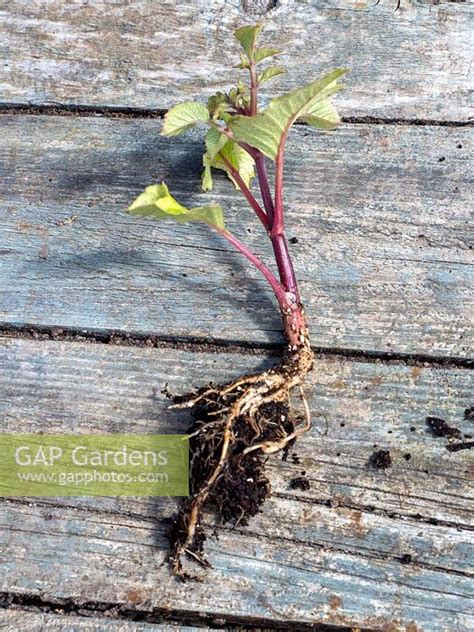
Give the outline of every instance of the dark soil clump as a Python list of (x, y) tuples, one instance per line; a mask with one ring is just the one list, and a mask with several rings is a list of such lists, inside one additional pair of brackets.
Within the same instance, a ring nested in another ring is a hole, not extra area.
[[(265, 474), (265, 457), (259, 450), (244, 454), (244, 450), (253, 444), (257, 437), (259, 442), (270, 440), (278, 440), (294, 431), (295, 427), (286, 404), (279, 402), (272, 402), (264, 405), (259, 409), (254, 429), (245, 418), (238, 418), (234, 424), (234, 440), (231, 453), (225, 468), (207, 499), (207, 507), (216, 510), (223, 524), (228, 523), (246, 525), (249, 517), (254, 517), (270, 492), (270, 483)], [(210, 476), (216, 467), (221, 447), (221, 441), (212, 441), (207, 433), (201, 432), (190, 439), (190, 450), (192, 455), (190, 472), (191, 494), (196, 493)], [(214, 420), (213, 416), (220, 408), (221, 404), (208, 397), (203, 404), (197, 405), (192, 412), (195, 421), (189, 429), (189, 434), (195, 433)]]
[(392, 458), (388, 450), (378, 450), (372, 454), (370, 458), (369, 462), (371, 466), (377, 469), (385, 469), (389, 468), (392, 464)]
[(290, 483), (290, 488), (293, 489), (297, 490), (306, 491), (310, 489), (310, 483), (309, 481), (306, 477), (302, 476), (301, 477), (297, 477), (291, 480)]
[(445, 446), (448, 451), (453, 452), (458, 452), (462, 450), (470, 449), (474, 449), (474, 441), (470, 440), (472, 441), (463, 441), (452, 443), (449, 444)]
[(435, 436), (439, 437), (460, 438), (462, 435), (461, 431), (457, 428), (449, 426), (449, 424), (443, 419), (436, 417), (427, 417), (426, 422), (432, 431)]

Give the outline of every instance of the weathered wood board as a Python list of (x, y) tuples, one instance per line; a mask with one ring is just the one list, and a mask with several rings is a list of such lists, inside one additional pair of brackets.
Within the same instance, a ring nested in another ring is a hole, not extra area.
[[(348, 89), (337, 99), (344, 116), (374, 116), (467, 121), (471, 117), (469, 95), (472, 85), (472, 4), (429, 0), (399, 3), (395, 0), (376, 2), (331, 0), (281, 1), (264, 3), (212, 0), (149, 3), (145, 0), (79, 2), (10, 0), (0, 14), (2, 57), (0, 84), (0, 99), (4, 102), (53, 102), (123, 107), (166, 108), (180, 100), (206, 97), (214, 91), (228, 87), (236, 73), (237, 46), (233, 42), (232, 33), (236, 27), (254, 22), (262, 7), (276, 7), (265, 14), (267, 40), (289, 53), (283, 59), (290, 72), (279, 80), (278, 89), (290, 89), (337, 66), (349, 67)], [(269, 86), (264, 95), (274, 94), (274, 88)]]
[[(425, 420), (434, 415), (472, 436), (472, 376), (465, 367), (473, 350), (474, 312), (470, 156), (472, 152), (472, 3), (437, 0), (351, 0), (195, 0), (191, 2), (13, 0), (0, 7), (0, 330), (17, 329), (17, 336), (0, 336), (0, 432), (186, 432), (188, 413), (169, 410), (164, 385), (181, 394), (210, 380), (223, 381), (276, 362), (282, 329), (275, 302), (265, 284), (227, 244), (204, 227), (154, 223), (126, 216), (124, 209), (144, 186), (164, 179), (181, 202), (197, 205), (211, 198), (224, 206), (229, 227), (267, 261), (271, 250), (241, 196), (219, 175), (211, 196), (200, 192), (202, 135), (196, 132), (171, 141), (158, 136), (164, 111), (179, 100), (200, 99), (229, 86), (238, 75), (233, 29), (261, 18), (265, 21), (264, 40), (288, 52), (280, 61), (291, 71), (262, 89), (262, 102), (338, 66), (350, 67), (346, 89), (335, 98), (346, 123), (328, 135), (298, 125), (290, 138), (285, 184), (290, 245), (308, 314), (314, 346), (325, 349), (307, 383), (314, 428), (297, 443), (296, 454), (267, 461), (273, 495), (247, 527), (219, 526), (208, 512), (203, 519), (211, 534), (205, 548), (212, 564), (200, 583), (179, 584), (163, 564), (167, 548), (166, 531), (178, 500), (167, 498), (4, 498), (0, 481), (0, 629), (140, 632), (219, 629), (372, 630), (391, 632), (469, 632), (474, 629), (473, 450), (448, 451), (446, 439), (434, 437)], [(383, 471), (370, 465), (371, 455), (379, 448), (390, 451), (392, 465)], [(304, 474), (311, 488), (294, 490), (289, 481)], [(78, 342), (83, 331), (92, 342)]]
[[(263, 280), (229, 245), (205, 227), (152, 222), (127, 216), (123, 211), (137, 193), (148, 184), (165, 179), (180, 200), (193, 205), (211, 199), (223, 203), (230, 228), (264, 258), (270, 256), (269, 245), (245, 201), (225, 178), (217, 175), (213, 194), (200, 194), (202, 140), (199, 134), (171, 140), (158, 136), (160, 121), (81, 117), (1, 116), (0, 158), (4, 165), (1, 181), (1, 241), (0, 320), (7, 323), (151, 333), (163, 336), (200, 337), (257, 343), (281, 341), (281, 323), (275, 303)], [(473, 351), (472, 235), (469, 231), (470, 191), (468, 159), (473, 129), (421, 126), (345, 125), (325, 136), (300, 125), (290, 141), (285, 180), (289, 234), (300, 241), (291, 245), (315, 344), (322, 346), (465, 357)]]
[[(71, 615), (64, 615), (53, 611), (45, 613), (31, 611), (21, 608), (6, 610), (0, 609), (0, 629), (4, 632), (96, 632), (206, 632), (211, 629), (203, 626), (195, 627), (179, 625), (163, 624), (135, 623), (120, 619), (92, 617), (86, 610), (81, 616)], [(213, 626), (212, 630), (220, 630)]]
[[(447, 452), (444, 440), (432, 437), (425, 424), (426, 414), (438, 414), (468, 433), (470, 423), (462, 418), (472, 395), (470, 376), (467, 370), (373, 363), (321, 356), (308, 387), (315, 428), (298, 445), (299, 464), (272, 459), (270, 470), (274, 494), (262, 513), (245, 528), (218, 527), (219, 540), (209, 539), (208, 550), (213, 567), (201, 584), (182, 585), (171, 578), (162, 563), (166, 545), (164, 534), (175, 503), (172, 499), (131, 499), (109, 498), (0, 500), (0, 561), (4, 570), (2, 590), (40, 596), (48, 602), (70, 599), (76, 603), (116, 604), (151, 612), (193, 612), (231, 622), (254, 621), (287, 626), (320, 623), (376, 629), (467, 632), (472, 626), (472, 491), (468, 479), (473, 460), (469, 451)], [(224, 380), (273, 361), (267, 356), (204, 353), (173, 349), (162, 350), (94, 344), (29, 341), (3, 338), (0, 410), (3, 430), (64, 432), (185, 431), (186, 413), (169, 411), (162, 389), (167, 381), (179, 392), (212, 379)], [(383, 472), (367, 465), (375, 445), (391, 450), (394, 465)], [(289, 480), (305, 471), (312, 488), (304, 493), (290, 489)]]

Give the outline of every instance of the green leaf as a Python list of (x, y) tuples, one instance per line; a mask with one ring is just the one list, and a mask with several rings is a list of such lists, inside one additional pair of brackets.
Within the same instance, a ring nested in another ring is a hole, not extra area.
[(233, 141), (226, 139), (226, 144), (212, 156), (209, 150), (203, 155), (203, 162), (204, 170), (202, 174), (202, 186), (203, 190), (208, 191), (212, 189), (213, 184), (212, 180), (211, 167), (225, 171), (238, 190), (240, 187), (232, 176), (229, 168), (222, 156), (224, 156), (227, 160), (238, 173), (248, 187), (255, 174), (254, 166), (255, 166), (253, 158), (242, 148)]
[(340, 124), (340, 118), (333, 104), (328, 100), (324, 100), (315, 104), (314, 108), (311, 109), (310, 113), (301, 119), (315, 128), (329, 130)]
[(262, 24), (258, 23), (258, 24), (251, 26), (245, 26), (240, 28), (236, 30), (234, 35), (241, 45), (245, 53), (249, 59), (252, 59), (253, 57), (256, 41), (262, 28)]
[(208, 108), (200, 103), (194, 102), (185, 102), (176, 105), (165, 114), (163, 127), (160, 133), (165, 136), (176, 136), (190, 129), (196, 124), (200, 122), (207, 123), (210, 119)]
[(228, 141), (227, 137), (217, 129), (213, 126), (207, 133), (205, 140), (206, 148), (211, 158), (214, 158), (217, 153), (221, 150)]
[(282, 53), (282, 51), (274, 48), (266, 47), (256, 48), (254, 55), (254, 62), (257, 64), (263, 60), (269, 57), (277, 55)]
[[(224, 146), (220, 152), (232, 165), (238, 172), (245, 184), (249, 186), (251, 179), (255, 176), (254, 166), (255, 164), (253, 158), (242, 148), (230, 139)], [(227, 167), (218, 154), (213, 167), (225, 170), (237, 189), (239, 189), (239, 187), (230, 174)]]
[(258, 83), (261, 84), (279, 75), (287, 72), (287, 70), (280, 66), (271, 66), (263, 71), (258, 78)]
[(281, 96), (271, 100), (267, 108), (259, 114), (251, 117), (243, 116), (236, 116), (228, 123), (233, 133), (235, 140), (246, 143), (258, 149), (275, 161), (280, 146), (292, 124), (299, 118), (304, 118), (318, 111), (316, 108), (327, 102), (330, 97), (343, 87), (336, 80), (348, 71), (344, 69), (337, 69), (320, 79)]
[(188, 209), (177, 202), (171, 195), (165, 183), (148, 186), (143, 193), (139, 195), (128, 209), (128, 212), (138, 216), (146, 217), (157, 220), (168, 219), (173, 219), (179, 223), (183, 223), (191, 221), (199, 221), (204, 222), (222, 229), (225, 228), (222, 207), (219, 205), (212, 205)]

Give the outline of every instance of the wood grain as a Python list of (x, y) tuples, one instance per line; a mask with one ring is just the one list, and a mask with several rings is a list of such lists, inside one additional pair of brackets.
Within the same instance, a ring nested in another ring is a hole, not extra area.
[[(2, 51), (0, 98), (3, 102), (83, 104), (115, 107), (167, 108), (179, 101), (206, 97), (214, 91), (228, 88), (236, 73), (237, 48), (231, 35), (234, 29), (265, 15), (267, 40), (287, 52), (284, 61), (290, 72), (279, 80), (277, 91), (290, 89), (337, 66), (349, 67), (348, 89), (338, 98), (339, 109), (346, 116), (366, 116), (467, 121), (471, 117), (469, 95), (472, 85), (472, 4), (432, 1), (398, 3), (394, 0), (347, 2), (339, 0), (319, 0), (267, 2), (245, 2), (243, 8), (238, 0), (196, 0), (192, 3), (167, 0), (151, 6), (146, 0), (77, 2), (13, 0), (4, 4), (0, 15)], [(263, 95), (274, 94), (276, 89), (269, 84)]]
[[(251, 618), (269, 623), (320, 623), (406, 631), (468, 631), (472, 626), (472, 494), (468, 473), (473, 461), (468, 451), (449, 453), (443, 440), (432, 437), (426, 426), (426, 414), (437, 414), (468, 433), (469, 425), (462, 415), (470, 403), (470, 377), (467, 370), (386, 365), (320, 357), (308, 387), (315, 428), (296, 447), (300, 463), (271, 459), (272, 498), (247, 528), (218, 527), (219, 540), (209, 539), (208, 550), (213, 567), (202, 584), (183, 586), (171, 579), (161, 564), (166, 546), (164, 533), (175, 504), (171, 499), (131, 499), (109, 498), (2, 500), (0, 558), (4, 570), (2, 590), (40, 594), (45, 600), (68, 599), (131, 605), (140, 609), (187, 610), (191, 599), (194, 612), (236, 621)], [(90, 344), (28, 341), (3, 338), (0, 417), (3, 431), (94, 432), (182, 432), (187, 426), (186, 414), (169, 411), (162, 390), (167, 381), (177, 393), (210, 380), (226, 380), (248, 370), (266, 366), (273, 358), (232, 354), (214, 354)], [(375, 445), (390, 450), (394, 465), (383, 472), (367, 465)], [(289, 480), (305, 471), (312, 488), (304, 493), (290, 489)]]
[[(0, 626), (3, 632), (39, 632), (43, 631), (52, 632), (174, 632), (206, 632), (212, 628), (205, 627), (194, 627), (183, 625), (136, 623), (113, 618), (97, 617), (90, 616), (90, 612), (84, 611), (81, 616), (59, 614), (62, 608), (58, 607), (58, 612), (49, 612), (45, 613), (33, 612), (23, 609), (16, 609), (0, 610)], [(220, 630), (213, 626), (212, 630)]]
[[(113, 329), (182, 337), (187, 336), (259, 343), (281, 341), (281, 323), (273, 297), (258, 274), (229, 246), (205, 227), (155, 223), (126, 216), (124, 209), (145, 185), (165, 179), (179, 200), (193, 205), (212, 199), (223, 204), (230, 228), (268, 262), (272, 259), (268, 244), (250, 210), (229, 182), (217, 175), (215, 189), (209, 196), (200, 193), (202, 139), (198, 133), (170, 141), (158, 135), (160, 121), (70, 117), (2, 116), (0, 158), (5, 165), (0, 183), (2, 223), (0, 257), (2, 263), (0, 321), (99, 330)], [(326, 136), (300, 126), (290, 140), (285, 180), (288, 235), (299, 241), (291, 246), (315, 344), (320, 346), (465, 357), (472, 352), (472, 233), (469, 229), (469, 151), (473, 130), (444, 127), (346, 125)]]

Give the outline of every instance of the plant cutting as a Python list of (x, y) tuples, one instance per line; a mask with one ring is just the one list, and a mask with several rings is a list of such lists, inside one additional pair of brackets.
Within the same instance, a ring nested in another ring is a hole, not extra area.
[[(266, 371), (243, 376), (223, 385), (210, 384), (184, 396), (176, 397), (173, 406), (191, 409), (194, 420), (189, 432), (191, 456), (190, 481), (191, 494), (182, 504), (169, 532), (170, 540), (169, 560), (175, 573), (185, 580), (193, 576), (182, 565), (185, 555), (204, 566), (209, 566), (202, 550), (205, 536), (202, 524), (203, 507), (213, 508), (222, 521), (242, 525), (259, 510), (270, 491), (269, 481), (265, 473), (265, 461), (268, 455), (288, 449), (311, 425), (310, 413), (304, 391), (304, 381), (314, 362), (305, 314), (285, 233), (283, 186), (285, 144), (291, 127), (297, 120), (318, 129), (331, 130), (341, 122), (330, 98), (342, 87), (338, 80), (347, 70), (336, 69), (323, 77), (271, 100), (263, 110), (259, 108), (259, 87), (285, 71), (280, 65), (265, 66), (281, 53), (278, 49), (256, 45), (262, 24), (240, 27), (234, 34), (241, 47), (239, 68), (249, 74), (248, 85), (240, 79), (228, 93), (218, 92), (209, 98), (206, 105), (196, 102), (181, 102), (166, 113), (161, 133), (165, 136), (177, 136), (199, 124), (207, 128), (203, 161), (202, 186), (205, 191), (213, 190), (212, 169), (222, 169), (245, 198), (263, 227), (262, 236), (271, 240), (275, 261), (275, 272), (227, 229), (222, 207), (216, 203), (188, 209), (172, 197), (165, 183), (148, 186), (128, 209), (130, 213), (156, 220), (172, 219), (178, 222), (203, 222), (239, 251), (263, 276), (273, 291), (279, 307), (286, 342), (281, 362)], [(302, 411), (294, 411), (291, 400), (294, 393), (300, 398)], [(273, 186), (267, 172), (268, 161), (274, 163)], [(252, 191), (251, 184), (254, 179), (258, 181), (259, 197)]]

